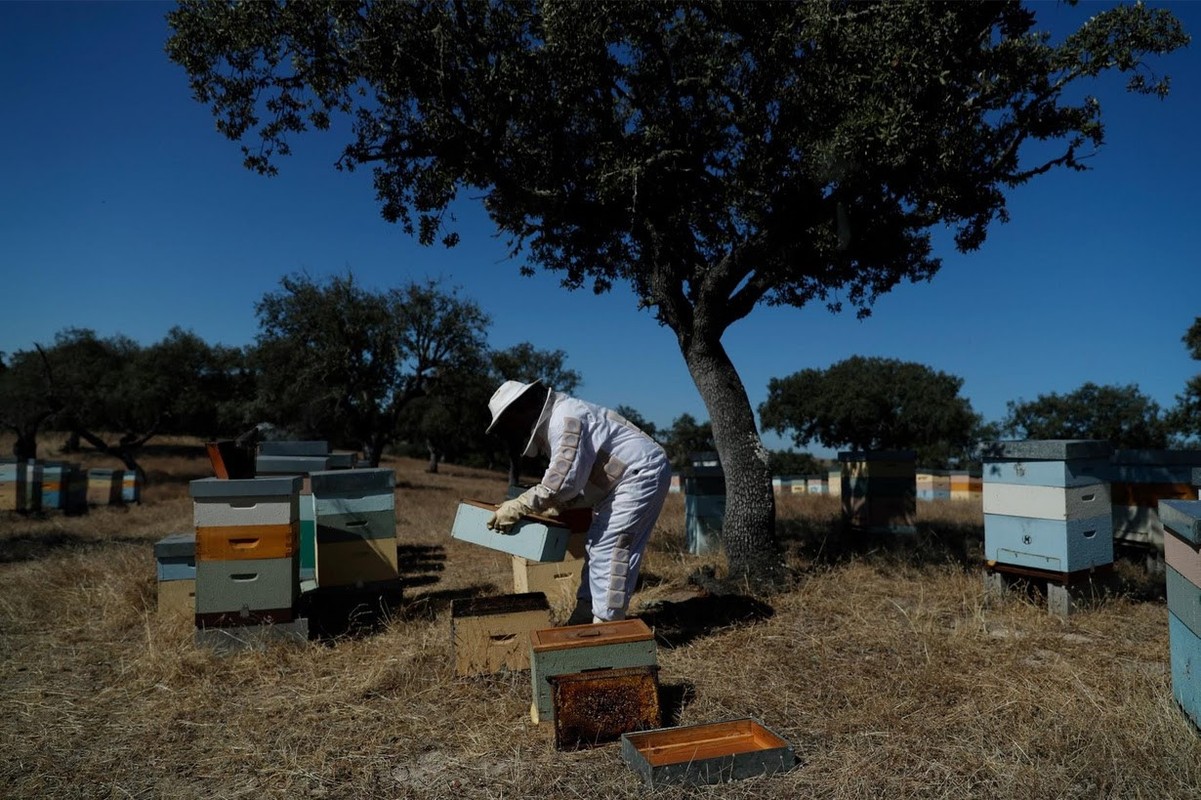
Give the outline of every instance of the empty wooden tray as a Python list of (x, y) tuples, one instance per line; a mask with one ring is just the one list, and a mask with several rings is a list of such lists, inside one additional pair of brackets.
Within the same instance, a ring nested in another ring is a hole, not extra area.
[(787, 742), (757, 721), (748, 718), (722, 722), (623, 734), (621, 746), (623, 758), (634, 771), (641, 775), (648, 786), (654, 787), (672, 783), (690, 785), (719, 783), (788, 770), (795, 765), (795, 754)]

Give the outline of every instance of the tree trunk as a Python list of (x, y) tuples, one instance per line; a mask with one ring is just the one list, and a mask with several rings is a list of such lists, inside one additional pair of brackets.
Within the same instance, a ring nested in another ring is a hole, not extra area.
[(72, 430), (69, 434), (63, 446), (62, 451), (64, 453), (75, 453), (79, 452), (81, 448), (80, 441), (80, 434), (78, 430)]
[(372, 468), (378, 468), (381, 460), (383, 450), (386, 444), (386, 437), (378, 434), (372, 434), (367, 445), (368, 452), (367, 457)]
[(431, 442), (427, 442), (427, 450), (429, 454), (429, 460), (426, 472), (432, 474), (437, 474), (440, 460), (440, 452), (436, 446)]
[(17, 461), (22, 462), (37, 458), (37, 429), (31, 431), (20, 431), (14, 443), (12, 452)]
[(767, 452), (759, 436), (752, 408), (743, 383), (720, 341), (705, 341), (693, 335), (682, 348), (683, 356), (709, 413), (713, 435), (725, 476), (726, 504), (721, 539), (727, 560), (731, 582), (752, 593), (769, 593), (782, 587), (786, 576), (783, 559), (775, 533), (775, 503)]

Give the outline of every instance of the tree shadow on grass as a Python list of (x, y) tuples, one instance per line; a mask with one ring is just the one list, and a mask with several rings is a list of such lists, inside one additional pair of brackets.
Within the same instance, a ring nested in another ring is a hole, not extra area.
[(742, 594), (705, 594), (680, 601), (661, 601), (649, 604), (637, 616), (654, 630), (655, 637), (661, 647), (676, 648), (727, 627), (751, 624), (774, 616), (774, 609), (759, 599)]
[(676, 727), (680, 725), (684, 710), (696, 699), (697, 694), (695, 685), (687, 680), (676, 683), (664, 684), (659, 685), (659, 697), (662, 721), (662, 727)]
[(51, 557), (66, 551), (77, 550), (91, 550), (107, 546), (114, 543), (144, 546), (151, 543), (149, 539), (126, 536), (114, 536), (94, 537), (59, 531), (42, 533), (24, 534), (0, 538), (0, 564), (33, 561)]
[(980, 525), (937, 521), (923, 521), (914, 526), (915, 531), (906, 533), (881, 533), (860, 531), (849, 528), (840, 518), (821, 519), (790, 519), (777, 521), (778, 538), (788, 554), (797, 560), (812, 567), (840, 565), (853, 560), (879, 561), (891, 565), (919, 566), (952, 563), (968, 566), (984, 566), (983, 529)]

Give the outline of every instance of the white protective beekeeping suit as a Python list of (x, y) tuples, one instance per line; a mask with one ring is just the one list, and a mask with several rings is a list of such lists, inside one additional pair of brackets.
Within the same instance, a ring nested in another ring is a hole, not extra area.
[(548, 455), (550, 463), (540, 482), (517, 498), (536, 512), (584, 505), (594, 508), (593, 521), (587, 535), (585, 572), (576, 600), (586, 607), (590, 602), (595, 622), (623, 619), (641, 567), (642, 554), (670, 488), (670, 465), (663, 448), (646, 434), (612, 410), (551, 390), (523, 455)]

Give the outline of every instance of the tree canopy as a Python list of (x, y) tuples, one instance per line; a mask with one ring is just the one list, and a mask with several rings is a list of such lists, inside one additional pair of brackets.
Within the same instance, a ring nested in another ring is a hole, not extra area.
[(826, 447), (862, 450), (916, 450), (923, 466), (945, 467), (952, 456), (959, 457), (969, 451), (980, 420), (967, 399), (959, 395), (964, 380), (921, 364), (886, 358), (853, 356), (824, 370), (808, 369), (769, 382), (768, 398), (759, 408), (762, 425), (781, 434), (791, 432), (793, 440), (800, 447), (815, 441)]
[(539, 267), (558, 272), (566, 287), (603, 291), (621, 281), (672, 331), (707, 408), (728, 478), (724, 544), (731, 569), (767, 586), (781, 576), (770, 474), (745, 387), (720, 341), (727, 328), (761, 304), (851, 306), (866, 315), (873, 301), (902, 281), (930, 279), (942, 264), (931, 247), (931, 231), (950, 225), (961, 251), (980, 247), (991, 223), (1007, 219), (1005, 191), (1057, 167), (1082, 169), (1081, 152), (1104, 141), (1098, 102), (1064, 94), (1075, 81), (1113, 70), (1129, 73), (1131, 91), (1163, 95), (1168, 83), (1148, 77), (1143, 58), (1182, 46), (1188, 39), (1171, 13), (1130, 4), (1101, 11), (1058, 44), (1036, 30), (1034, 12), (1017, 2), (554, 2), (546, 0), (412, 2), (185, 2), (169, 14), (168, 55), (188, 72), (194, 97), (211, 108), (222, 134), (242, 142), (247, 167), (272, 175), (298, 133), (329, 128), (336, 114), (353, 124), (339, 167), (371, 167), (382, 214), (426, 243), (458, 241), (447, 208), (464, 189), (476, 195), (526, 271)]
[(386, 291), (370, 291), (357, 284), (352, 275), (334, 276), (321, 283), (304, 274), (281, 278), (281, 291), (267, 293), (255, 306), (261, 324), (255, 354), (259, 385), (258, 411), (265, 420), (300, 428), (302, 433), (320, 435), (362, 448), (376, 466), (383, 450), (398, 435), (401, 413), (410, 402), (430, 391), (440, 371), (457, 372), (481, 359), (488, 318), (476, 304), (438, 286), (434, 281), (414, 282)]
[(1171, 424), (1157, 402), (1142, 393), (1136, 385), (1103, 385), (1087, 382), (1077, 389), (1065, 394), (1051, 393), (1040, 395), (1033, 401), (1018, 400), (1007, 403), (1007, 415), (1001, 427), (1007, 435), (1032, 439), (1094, 439), (1110, 441), (1116, 448), (1127, 449), (1149, 448), (1154, 449), (1168, 448), (1172, 438)]
[[(1176, 399), (1176, 406), (1169, 412), (1168, 419), (1172, 428), (1184, 436), (1194, 438), (1201, 437), (1201, 373), (1189, 379), (1183, 392)], [(1197, 317), (1183, 337), (1183, 342), (1192, 359), (1201, 361), (1201, 317)]]

